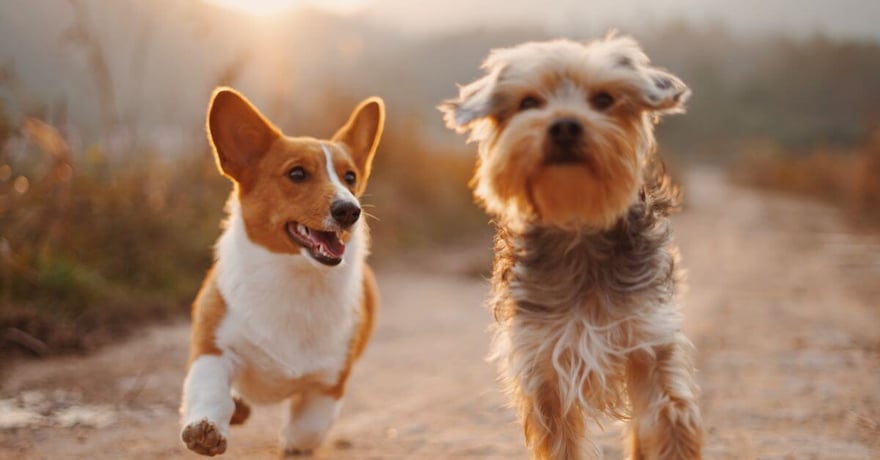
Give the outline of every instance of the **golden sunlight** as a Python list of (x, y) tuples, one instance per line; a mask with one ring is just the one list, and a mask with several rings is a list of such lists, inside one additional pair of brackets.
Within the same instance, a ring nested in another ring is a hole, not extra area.
[(350, 10), (356, 8), (365, 1), (361, 0), (329, 0), (319, 1), (297, 0), (203, 0), (216, 5), (249, 14), (255, 16), (259, 16), (263, 17), (281, 13), (306, 4), (310, 4), (314, 6), (338, 10)]
[(286, 11), (294, 7), (300, 1), (296, 0), (205, 0), (209, 3), (250, 14), (256, 16), (268, 16)]

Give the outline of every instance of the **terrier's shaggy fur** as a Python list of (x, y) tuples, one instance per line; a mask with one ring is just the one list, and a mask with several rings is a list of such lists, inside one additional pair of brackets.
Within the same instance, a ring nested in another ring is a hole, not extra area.
[(689, 342), (682, 333), (676, 291), (681, 280), (678, 251), (672, 238), (668, 215), (678, 207), (678, 196), (655, 153), (653, 127), (661, 114), (682, 112), (689, 90), (677, 77), (652, 66), (634, 39), (611, 36), (585, 45), (565, 40), (527, 44), (493, 51), (485, 63), (486, 76), (460, 89), (460, 97), (441, 105), (448, 125), (479, 143), (479, 161), (474, 180), (475, 195), (497, 222), (496, 254), (491, 304), (496, 320), (493, 355), (522, 420), (526, 441), (535, 459), (578, 459), (587, 454), (585, 422), (603, 414), (630, 422), (632, 459), (700, 459), (702, 431)]

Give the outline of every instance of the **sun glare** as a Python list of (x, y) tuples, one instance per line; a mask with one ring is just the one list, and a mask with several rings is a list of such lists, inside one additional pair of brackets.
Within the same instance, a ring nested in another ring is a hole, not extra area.
[(205, 0), (206, 2), (255, 16), (264, 17), (270, 16), (288, 11), (296, 7), (308, 4), (319, 7), (340, 10), (349, 10), (357, 7), (364, 0), (325, 0), (321, 1), (297, 0)]
[(206, 0), (210, 3), (230, 9), (236, 10), (257, 16), (267, 16), (283, 12), (292, 8), (298, 3), (298, 0)]

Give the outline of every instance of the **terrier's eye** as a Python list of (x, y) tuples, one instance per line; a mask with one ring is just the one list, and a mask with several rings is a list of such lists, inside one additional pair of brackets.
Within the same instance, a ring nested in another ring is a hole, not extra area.
[(614, 97), (607, 92), (603, 91), (593, 96), (590, 101), (593, 107), (597, 110), (602, 111), (606, 110), (612, 106), (615, 101)]
[(536, 97), (532, 96), (527, 96), (521, 100), (519, 106), (519, 111), (527, 110), (539, 107), (541, 103)]
[(345, 173), (344, 178), (345, 182), (349, 185), (351, 186), (355, 185), (356, 181), (356, 175), (353, 171), (349, 171)]
[(305, 181), (308, 177), (307, 172), (301, 166), (297, 166), (293, 168), (288, 172), (288, 177), (292, 182), (296, 183), (300, 183)]

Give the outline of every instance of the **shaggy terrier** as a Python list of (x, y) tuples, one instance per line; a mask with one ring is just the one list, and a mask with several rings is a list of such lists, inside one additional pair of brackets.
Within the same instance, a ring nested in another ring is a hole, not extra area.
[(563, 40), (526, 44), (492, 51), (483, 66), (487, 74), (460, 89), (460, 96), (441, 105), (448, 127), (470, 134), (470, 140), (479, 143), (479, 159), (473, 183), (476, 198), (495, 219), (497, 231), (491, 305), (495, 318), (493, 356), (522, 421), (526, 442), (535, 459), (578, 459), (597, 450), (586, 438), (586, 422), (604, 415), (630, 422), (629, 452), (632, 459), (700, 459), (702, 432), (690, 343), (683, 333), (676, 292), (683, 279), (668, 217), (678, 206), (679, 197), (656, 155), (653, 128), (661, 114), (680, 113), (690, 91), (678, 77), (653, 66), (633, 38), (612, 36), (586, 44)]

